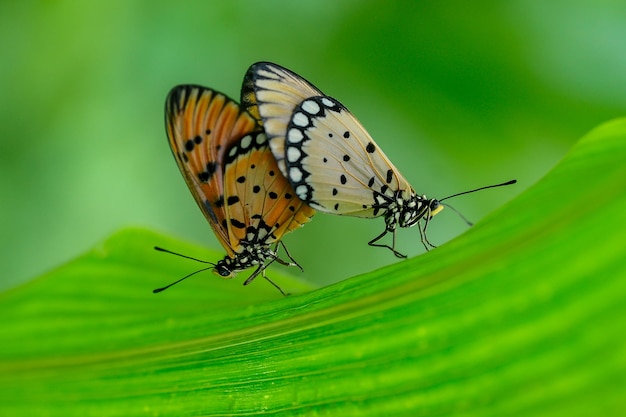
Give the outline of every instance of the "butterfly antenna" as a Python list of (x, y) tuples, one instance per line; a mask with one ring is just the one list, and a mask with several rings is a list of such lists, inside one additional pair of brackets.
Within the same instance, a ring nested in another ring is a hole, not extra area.
[(442, 203), (445, 207), (447, 207), (453, 211), (460, 217), (465, 221), (468, 226), (473, 226), (473, 222), (469, 221), (463, 214), (453, 207), (451, 205)]
[(504, 186), (515, 184), (518, 180), (511, 180), (506, 182), (498, 184), (486, 186), (467, 191), (451, 195), (439, 200), (439, 202), (443, 205), (449, 208), (465, 221), (468, 226), (473, 226), (473, 223), (470, 221), (461, 213), (453, 207), (448, 204), (441, 203), (443, 201), (447, 199), (466, 194), (472, 193), (486, 189)]
[(454, 194), (438, 200), (440, 202), (445, 200), (448, 199), (462, 195), (472, 193), (486, 189), (504, 186), (515, 184), (518, 181), (514, 179), (503, 183), (492, 185), (486, 186), (471, 190)]
[(212, 266), (210, 267), (204, 268), (191, 273), (164, 287), (155, 289), (153, 291), (154, 294), (161, 292), (182, 281), (196, 274), (201, 272), (206, 271), (212, 268)]
[(215, 266), (215, 264), (208, 261), (202, 260), (185, 255), (178, 253), (156, 246), (154, 248), (155, 250), (167, 253), (184, 258), (196, 261), (201, 263), (208, 264)]
[(178, 253), (156, 246), (153, 248), (158, 251), (164, 252), (170, 254), (195, 261), (200, 263), (212, 265), (210, 267), (204, 268), (191, 273), (164, 287), (153, 290), (153, 293), (157, 293), (161, 292), (182, 281), (196, 274), (210, 269), (216, 266), (214, 263), (195, 258), (185, 255)]

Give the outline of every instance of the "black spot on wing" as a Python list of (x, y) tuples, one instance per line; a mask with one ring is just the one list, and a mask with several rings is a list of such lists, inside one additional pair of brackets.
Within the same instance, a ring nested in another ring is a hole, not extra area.
[(205, 171), (198, 174), (198, 178), (199, 178), (201, 182), (208, 182), (216, 171), (217, 167), (217, 163), (212, 161), (206, 164), (206, 169)]
[(246, 228), (246, 225), (243, 223), (235, 219), (230, 219), (231, 225), (233, 225), (235, 228), (242, 229)]

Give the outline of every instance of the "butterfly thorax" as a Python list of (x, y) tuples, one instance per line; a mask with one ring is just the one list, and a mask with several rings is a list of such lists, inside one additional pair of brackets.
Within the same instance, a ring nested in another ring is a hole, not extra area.
[(222, 260), (218, 261), (213, 271), (216, 274), (224, 278), (233, 278), (237, 272), (247, 269), (251, 267), (263, 264), (267, 259), (276, 259), (276, 253), (266, 245), (256, 242), (258, 243), (243, 244), (241, 253), (235, 253), (234, 257), (225, 256)]
[(392, 232), (398, 227), (406, 228), (414, 226), (420, 219), (433, 216), (444, 208), (435, 198), (430, 199), (423, 195), (418, 195), (412, 190), (408, 192), (400, 190), (395, 193), (395, 198), (389, 204), (385, 217), (386, 227), (387, 231)]

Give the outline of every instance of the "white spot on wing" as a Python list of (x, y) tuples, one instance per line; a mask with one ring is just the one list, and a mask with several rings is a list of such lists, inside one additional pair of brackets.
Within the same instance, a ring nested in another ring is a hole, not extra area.
[(299, 160), (302, 154), (301, 153), (299, 149), (295, 147), (289, 147), (287, 150), (287, 158), (289, 162), (295, 162)]
[(240, 145), (244, 150), (248, 148), (251, 144), (252, 140), (252, 137), (249, 135), (245, 135), (241, 140)]
[(258, 136), (257, 134), (256, 140), (257, 144), (262, 145), (267, 141), (267, 138), (265, 134), (259, 134)]
[(308, 117), (303, 113), (302, 112), (298, 112), (293, 116), (292, 120), (295, 125), (302, 127), (304, 127), (308, 125), (309, 121)]
[[(289, 171), (289, 175), (290, 179), (294, 182), (298, 182), (302, 180), (302, 172), (299, 168), (295, 167), (291, 167)], [(304, 187), (303, 185), (302, 185), (297, 188)]]
[(331, 100), (325, 97), (323, 99), (322, 97), (322, 102), (325, 106), (330, 107), (334, 107), (335, 105), (335, 103)]
[(306, 195), (308, 190), (307, 186), (303, 185), (299, 185), (295, 190), (297, 195), (302, 199), (306, 198)]
[(319, 106), (315, 101), (311, 100), (307, 100), (303, 102), (302, 106), (301, 106), (304, 111), (310, 114), (316, 114), (320, 111), (320, 107)]
[(288, 133), (288, 141), (291, 143), (297, 143), (301, 142), (304, 137), (302, 133), (299, 129), (295, 128), (292, 128)]

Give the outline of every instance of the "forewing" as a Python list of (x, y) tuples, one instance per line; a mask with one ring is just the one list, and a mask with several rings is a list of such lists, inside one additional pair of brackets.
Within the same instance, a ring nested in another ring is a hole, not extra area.
[(281, 171), (286, 175), (284, 160), (285, 156), (284, 147), (286, 130), (294, 110), (302, 101), (309, 97), (324, 94), (307, 81), (291, 71), (278, 65), (267, 62), (260, 62), (252, 65), (245, 75), (241, 93), (241, 103), (243, 108), (263, 123), (263, 127), (269, 140), (271, 149)]
[(235, 102), (219, 92), (204, 87), (192, 85), (181, 85), (172, 89), (166, 100), (166, 128), (171, 149), (181, 172), (198, 205), (209, 222), (220, 242), (231, 256), (233, 253), (228, 236), (228, 231), (222, 226), (227, 215), (224, 207), (223, 170), (227, 150), (245, 135), (260, 129), (256, 120)]
[(324, 94), (309, 82), (287, 69), (272, 63), (262, 62), (251, 66), (246, 74), (242, 91), (242, 104), (249, 112), (262, 121), (273, 153), (283, 174), (289, 179), (299, 198), (324, 212), (362, 217), (373, 217), (383, 214), (383, 208), (394, 195), (395, 191), (410, 191), (411, 187), (389, 160), (357, 119), (338, 101)]
[(227, 220), (224, 225), (228, 230), (231, 247), (237, 252), (242, 251), (242, 245), (257, 242), (264, 246), (278, 241), (287, 233), (303, 225), (314, 215), (316, 211), (298, 199), (288, 181), (280, 172), (268, 144), (265, 134), (258, 132), (246, 136), (230, 148), (227, 157), (224, 176)]

